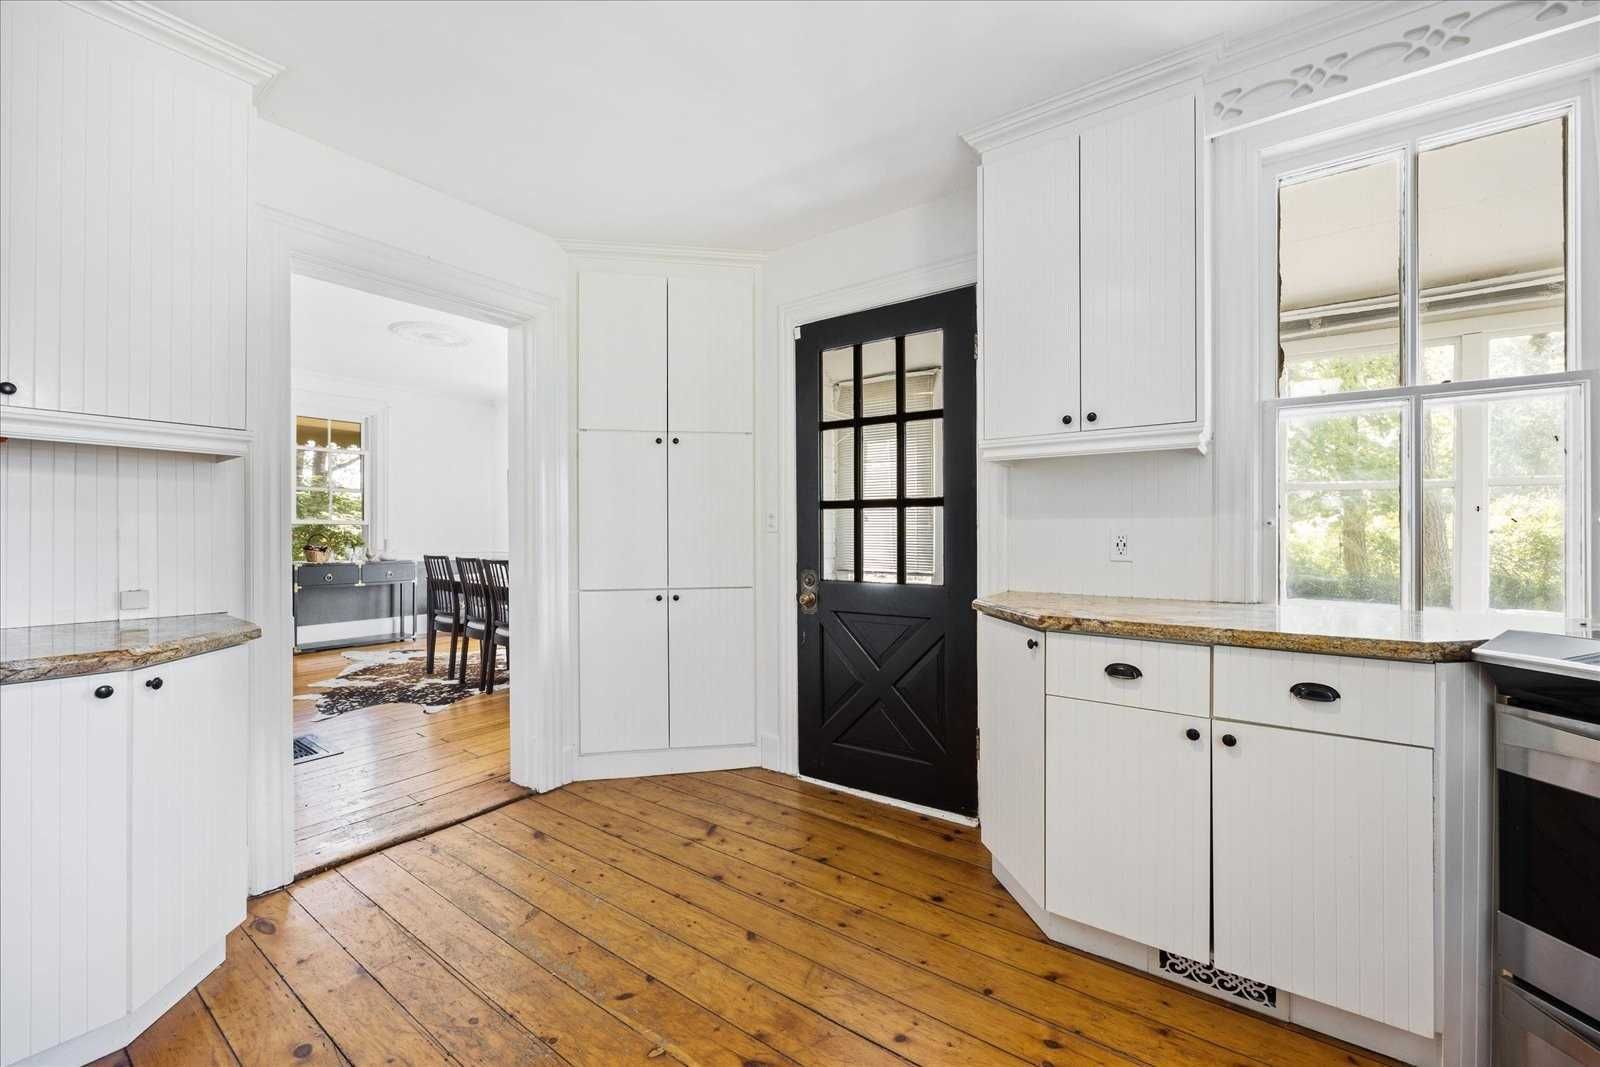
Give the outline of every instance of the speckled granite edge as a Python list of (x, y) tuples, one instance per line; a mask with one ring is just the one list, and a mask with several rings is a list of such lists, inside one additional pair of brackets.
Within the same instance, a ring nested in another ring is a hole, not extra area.
[(1412, 640), (1389, 637), (1241, 628), (1055, 613), (1011, 607), (981, 598), (973, 602), (974, 610), (992, 617), (1042, 631), (1253, 648), (1278, 651), (1347, 656), (1396, 661), (1431, 663), (1470, 661), (1472, 650), (1493, 635), (1487, 633), (1483, 638), (1436, 640)]
[(5, 685), (138, 669), (243, 644), (262, 636), (259, 625), (223, 613), (50, 626), (0, 629), (0, 685)]

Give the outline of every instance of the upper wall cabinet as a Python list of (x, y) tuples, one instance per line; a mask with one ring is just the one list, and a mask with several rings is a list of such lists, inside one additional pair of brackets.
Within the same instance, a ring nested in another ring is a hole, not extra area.
[(999, 460), (1078, 454), (1180, 448), (1204, 450), (1209, 434), (1204, 353), (1199, 314), (1199, 136), (1194, 93), (1169, 91), (993, 145), (971, 139), (984, 152), (981, 177), (982, 390), (980, 444), (984, 458)]
[(752, 431), (754, 328), (754, 288), (749, 276), (649, 275), (585, 271), (578, 275), (578, 333), (579, 425), (581, 429), (747, 433)]
[(252, 87), (248, 73), (228, 73), (193, 41), (166, 47), (158, 29), (137, 32), (112, 19), (140, 19), (138, 12), (55, 3), (0, 5), (0, 158), (5, 161), (0, 207), (4, 236), (0, 264), (0, 380), (7, 435), (77, 440), (59, 427), (88, 426), (102, 443), (115, 443), (118, 428), (136, 432), (139, 423), (238, 429), (246, 424), (246, 165)]

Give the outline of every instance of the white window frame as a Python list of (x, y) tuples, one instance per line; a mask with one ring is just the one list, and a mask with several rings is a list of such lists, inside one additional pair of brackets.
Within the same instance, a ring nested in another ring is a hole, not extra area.
[[(1585, 282), (1581, 271), (1579, 206), (1587, 191), (1582, 180), (1586, 115), (1577, 96), (1567, 95), (1525, 106), (1505, 102), (1480, 104), (1424, 119), (1395, 122), (1346, 139), (1323, 142), (1313, 148), (1261, 154), (1259, 217), (1262, 249), (1264, 320), (1262, 364), (1269, 386), (1261, 411), (1263, 521), (1269, 535), (1262, 546), (1270, 572), (1263, 584), (1276, 602), (1285, 602), (1287, 569), (1283, 543), (1285, 486), (1279, 475), (1285, 466), (1279, 413), (1290, 410), (1349, 409), (1396, 401), (1403, 402), (1401, 473), (1401, 608), (1416, 609), (1423, 605), (1422, 532), (1419, 509), (1425, 487), (1417, 436), (1424, 432), (1423, 405), (1427, 399), (1511, 394), (1521, 391), (1571, 387), (1578, 391), (1578, 424), (1569, 427), (1565, 615), (1588, 618), (1591, 494), (1589, 451), (1593, 432), (1594, 356), (1583, 349), (1582, 321)], [(1566, 119), (1566, 276), (1564, 324), (1568, 369), (1559, 373), (1417, 385), (1424, 347), (1417, 296), (1418, 229), (1412, 189), (1421, 152), (1556, 118)], [(1400, 354), (1403, 385), (1391, 388), (1302, 397), (1278, 397), (1278, 207), (1280, 186), (1379, 162), (1398, 158), (1401, 239)], [(1459, 591), (1460, 545), (1453, 558)]]
[(289, 509), (292, 527), (304, 525), (348, 525), (295, 518), (296, 456), (304, 448), (297, 443), (295, 430), (297, 417), (328, 418), (332, 420), (359, 423), (362, 428), (362, 462), (363, 538), (367, 554), (379, 554), (387, 534), (383, 520), (383, 481), (380, 477), (382, 462), (381, 453), (387, 420), (387, 407), (319, 393), (298, 391), (294, 393), (290, 419), (291, 454), (290, 458)]

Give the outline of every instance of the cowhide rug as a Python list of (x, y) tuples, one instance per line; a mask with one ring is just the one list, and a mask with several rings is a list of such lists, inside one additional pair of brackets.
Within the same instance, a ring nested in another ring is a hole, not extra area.
[[(341, 653), (350, 662), (336, 677), (312, 683), (312, 687), (326, 692), (297, 695), (295, 700), (314, 700), (317, 720), (322, 720), (363, 708), (394, 704), (417, 704), (425, 714), (433, 714), (478, 692), (476, 687), (480, 666), (478, 654), (468, 656), (465, 687), (447, 675), (448, 657), (442, 650), (436, 657), (434, 675), (424, 674), (426, 655), (422, 650), (395, 650), (373, 651), (351, 650)], [(502, 651), (499, 657), (495, 681), (496, 690), (509, 689), (510, 677)]]

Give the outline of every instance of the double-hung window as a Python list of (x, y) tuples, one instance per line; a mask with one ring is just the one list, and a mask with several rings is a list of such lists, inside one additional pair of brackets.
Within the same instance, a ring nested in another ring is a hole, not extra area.
[(295, 419), (294, 476), (294, 511), (291, 559), (302, 560), (306, 544), (328, 547), (340, 558), (369, 544), (368, 487), (368, 432), (365, 420), (344, 420), (318, 415), (297, 415)]
[(1569, 301), (1575, 171), (1569, 153), (1573, 113), (1560, 107), (1456, 131), (1412, 131), (1404, 139), (1276, 174), (1277, 398), (1268, 405), (1267, 432), (1275, 449), (1275, 518), (1279, 599), (1576, 615), (1585, 611), (1586, 459), (1589, 376), (1578, 371)]

